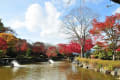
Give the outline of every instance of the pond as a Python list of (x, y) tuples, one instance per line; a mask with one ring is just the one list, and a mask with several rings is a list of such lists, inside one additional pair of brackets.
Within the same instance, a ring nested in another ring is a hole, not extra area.
[(49, 64), (48, 62), (36, 63), (37, 64), (22, 65), (19, 67), (13, 67), (13, 68), (8, 66), (4, 67), (0, 67), (0, 80), (115, 80), (115, 78), (109, 75), (105, 75), (101, 73), (95, 72), (94, 71), (80, 68), (77, 67), (73, 64), (63, 61), (64, 62), (56, 62), (53, 64)]

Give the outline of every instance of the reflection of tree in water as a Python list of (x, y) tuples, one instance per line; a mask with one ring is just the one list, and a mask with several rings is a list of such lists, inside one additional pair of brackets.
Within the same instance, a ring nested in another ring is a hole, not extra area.
[(68, 69), (69, 71), (70, 64), (67, 62), (64, 63), (59, 65), (59, 67), (58, 67), (61, 72), (67, 72)]
[(8, 68), (0, 67), (0, 79), (3, 80), (12, 80), (12, 76), (11, 72), (12, 72), (10, 68)]
[(64, 75), (66, 79), (64, 80), (115, 80), (112, 76), (108, 75), (105, 75), (101, 73), (90, 70), (85, 69), (81, 68), (78, 67), (73, 64), (66, 62), (64, 63), (59, 65), (59, 71)]
[(19, 68), (14, 67), (12, 70), (13, 78), (12, 76), (13, 79), (11, 80), (17, 80), (25, 78), (28, 74), (28, 71), (31, 69), (27, 68), (24, 68), (20, 67), (22, 68), (17, 67)]
[(108, 75), (105, 75), (101, 73), (95, 72), (90, 70), (79, 68), (78, 67), (78, 72), (74, 73), (70, 71), (71, 72), (66, 73), (67, 79), (68, 80), (115, 80), (112, 76)]
[(23, 77), (26, 76), (27, 72), (25, 70), (17, 69), (15, 71), (15, 68), (7, 67), (1, 67), (0, 70), (0, 80), (14, 80), (16, 77), (24, 75), (23, 76)]
[(79, 76), (81, 75), (79, 74), (77, 74), (76, 66), (72, 65), (70, 65), (72, 64), (67, 62), (65, 63), (60, 65), (59, 68), (60, 72), (64, 72), (63, 73), (66, 78), (65, 80), (80, 80)]
[[(71, 66), (71, 63), (65, 62), (59, 63), (55, 62), (57, 63), (53, 64), (53, 66), (49, 66), (51, 65), (46, 63), (44, 64), (34, 64), (28, 65), (25, 67), (16, 68), (6, 67), (0, 67), (0, 80), (114, 80), (112, 76), (101, 74), (103, 73), (100, 73), (89, 70), (81, 68), (78, 67), (73, 65), (73, 63)], [(72, 71), (72, 65), (74, 68)]]

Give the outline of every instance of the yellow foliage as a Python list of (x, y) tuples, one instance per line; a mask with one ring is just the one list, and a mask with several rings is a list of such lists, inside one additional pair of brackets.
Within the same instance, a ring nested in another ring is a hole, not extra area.
[(6, 41), (8, 45), (8, 47), (11, 47), (15, 45), (18, 39), (12, 34), (10, 33), (0, 33), (0, 37), (2, 37), (5, 41), (6, 39)]

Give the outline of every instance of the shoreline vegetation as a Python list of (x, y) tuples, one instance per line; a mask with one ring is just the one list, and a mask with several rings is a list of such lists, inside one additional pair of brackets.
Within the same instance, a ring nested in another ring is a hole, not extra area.
[(84, 58), (76, 57), (75, 60), (77, 64), (77, 66), (82, 67), (84, 68), (93, 70), (99, 72), (106, 74), (110, 74), (114, 76), (120, 76), (120, 61), (118, 60), (115, 61), (111, 60), (106, 60), (96, 59), (92, 59)]
[[(13, 60), (15, 60), (20, 64), (30, 64), (40, 62), (47, 62), (49, 59), (50, 58), (46, 58), (34, 57), (27, 57), (25, 58), (0, 58), (0, 66), (3, 66), (10, 65)], [(52, 60), (57, 61), (63, 61), (65, 59), (62, 57), (53, 57), (55, 58), (51, 58)]]

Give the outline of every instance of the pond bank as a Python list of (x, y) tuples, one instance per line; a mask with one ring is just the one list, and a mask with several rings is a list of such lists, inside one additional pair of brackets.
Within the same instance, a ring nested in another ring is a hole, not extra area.
[(106, 74), (110, 74), (114, 76), (120, 76), (120, 61), (104, 60), (96, 59), (89, 59), (77, 57), (76, 59), (75, 57), (75, 61), (79, 67), (83, 67), (84, 68), (93, 70), (99, 72)]
[[(0, 58), (0, 66), (3, 66), (10, 65), (11, 61), (16, 60), (18, 63), (23, 64), (30, 64), (38, 62), (46, 62), (50, 59), (46, 58), (42, 58), (38, 57), (39, 58)], [(58, 61), (62, 61), (64, 59), (62, 58), (53, 58), (53, 60)]]

